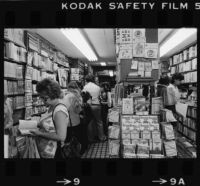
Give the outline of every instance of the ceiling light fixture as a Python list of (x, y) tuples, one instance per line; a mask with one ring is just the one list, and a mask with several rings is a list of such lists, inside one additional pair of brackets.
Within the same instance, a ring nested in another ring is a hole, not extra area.
[(102, 66), (106, 66), (106, 63), (105, 62), (101, 62), (100, 65)]
[(161, 57), (168, 53), (168, 52), (176, 47), (182, 42), (187, 39), (194, 34), (198, 33), (196, 28), (183, 28), (181, 29), (180, 29), (165, 42), (161, 45), (160, 50), (160, 57)]
[(80, 29), (61, 29), (61, 32), (66, 36), (64, 37), (68, 37), (66, 38), (71, 41), (74, 46), (79, 49), (80, 52), (90, 61), (97, 61), (97, 57), (93, 50), (92, 49), (89, 45), (88, 43), (79, 30)]

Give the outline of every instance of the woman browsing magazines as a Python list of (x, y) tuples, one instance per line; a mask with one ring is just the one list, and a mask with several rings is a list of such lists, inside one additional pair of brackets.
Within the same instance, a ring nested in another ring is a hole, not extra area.
[[(37, 84), (36, 89), (39, 94), (45, 105), (49, 107), (47, 113), (50, 117), (50, 119), (48, 122), (50, 127), (51, 125), (51, 128), (53, 123), (53, 125), (55, 130), (51, 130), (51, 132), (46, 130), (32, 131), (31, 132), (42, 139), (46, 139), (47, 141), (47, 146), (43, 146), (47, 152), (50, 147), (56, 148), (56, 152), (54, 149), (55, 154), (54, 158), (58, 159), (62, 158), (61, 150), (64, 145), (65, 140), (67, 136), (67, 127), (69, 123), (69, 118), (68, 111), (65, 105), (63, 105), (60, 97), (61, 95), (61, 89), (58, 83), (55, 81), (51, 79), (45, 78)], [(45, 129), (44, 123), (45, 119), (39, 123), (39, 127)], [(52, 145), (56, 143), (57, 141), (57, 148)], [(55, 143), (48, 144), (49, 142), (50, 141), (51, 141)]]

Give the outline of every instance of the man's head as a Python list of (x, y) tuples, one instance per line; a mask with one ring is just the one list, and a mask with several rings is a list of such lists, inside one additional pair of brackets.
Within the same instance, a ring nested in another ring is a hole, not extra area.
[(94, 82), (94, 76), (90, 74), (85, 77), (87, 78), (85, 78), (87, 83), (92, 82)]
[(182, 80), (184, 80), (184, 76), (180, 73), (175, 73), (172, 77), (172, 84), (173, 84), (177, 86), (179, 86), (180, 85)]

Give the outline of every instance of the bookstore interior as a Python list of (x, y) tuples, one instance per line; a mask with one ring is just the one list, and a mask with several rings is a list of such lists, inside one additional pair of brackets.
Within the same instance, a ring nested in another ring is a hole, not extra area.
[[(79, 157), (84, 158), (196, 158), (197, 106), (197, 29), (191, 28), (169, 29), (128, 28), (102, 29), (86, 29), (67, 28), (63, 29), (4, 29), (4, 158), (54, 158), (56, 149), (55, 141), (34, 135), (31, 131), (36, 130), (43, 130), (50, 133), (54, 127), (51, 122), (46, 121), (42, 129), (37, 126), (42, 123), (42, 118), (47, 114), (48, 106), (44, 103), (46, 98), (39, 96), (37, 85), (43, 79), (48, 78), (58, 83), (63, 95), (68, 93), (68, 83), (77, 82), (80, 93), (88, 83), (87, 77), (93, 78), (91, 84), (96, 84), (98, 88), (100, 97), (102, 89), (106, 94), (104, 102), (99, 99), (98, 105), (101, 109), (101, 123), (97, 123), (94, 115), (85, 125), (87, 138), (89, 124), (96, 135), (102, 126), (105, 140), (96, 139), (92, 141), (87, 141), (87, 146)], [(92, 108), (92, 101), (86, 103)], [(93, 99), (91, 90), (91, 101)]]

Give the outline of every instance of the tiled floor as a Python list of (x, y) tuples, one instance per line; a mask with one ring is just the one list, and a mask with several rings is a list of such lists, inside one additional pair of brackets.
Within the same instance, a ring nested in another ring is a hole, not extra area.
[(108, 141), (104, 142), (96, 143), (94, 143), (90, 145), (88, 149), (82, 156), (82, 158), (92, 158), (90, 159), (97, 158), (109, 158), (108, 153)]

